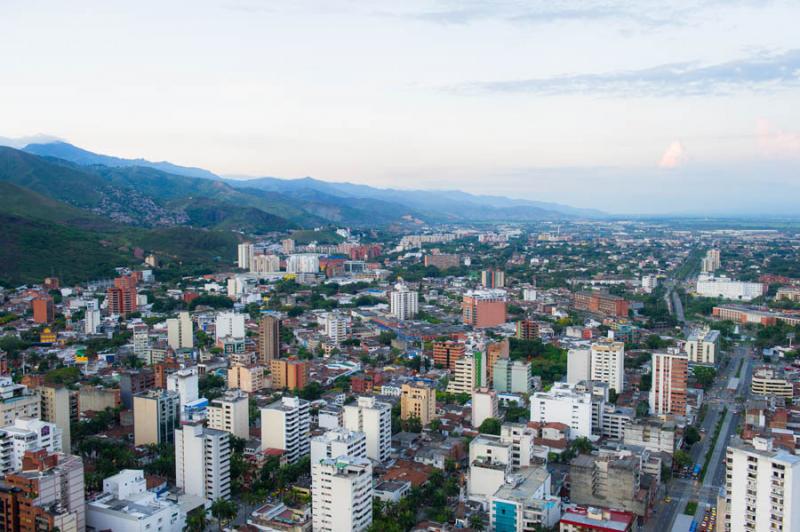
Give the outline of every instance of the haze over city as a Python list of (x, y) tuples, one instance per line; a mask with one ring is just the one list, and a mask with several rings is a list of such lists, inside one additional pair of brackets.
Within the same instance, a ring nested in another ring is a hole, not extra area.
[(454, 190), (554, 202), (619, 214), (794, 215), (800, 187), (800, 59), (799, 4), (787, 1), (587, 2), (446, 1), (362, 2), (254, 2), (227, 1), (99, 3), (5, 2), (0, 9), (0, 135), (9, 139), (44, 134), (95, 152), (200, 167), (224, 176), (304, 177), (403, 189)]

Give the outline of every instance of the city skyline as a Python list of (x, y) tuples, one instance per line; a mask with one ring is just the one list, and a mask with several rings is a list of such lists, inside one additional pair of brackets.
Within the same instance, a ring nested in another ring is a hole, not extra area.
[(45, 133), (98, 153), (202, 167), (222, 175), (304, 177), (398, 189), (451, 189), (552, 202), (622, 214), (793, 215), (800, 155), (800, 37), (792, 27), (800, 8), (788, 2), (685, 2), (668, 6), (649, 2), (588, 5), (579, 2), (529, 3), (476, 1), (469, 2), (334, 4), (296, 3), (201, 2), (163, 6), (144, 2), (122, 8), (89, 3), (78, 9), (44, 1), (35, 12), (19, 2), (5, 5), (0, 42), (8, 52), (1, 60), (8, 81), (0, 88), (1, 135), (12, 138)]

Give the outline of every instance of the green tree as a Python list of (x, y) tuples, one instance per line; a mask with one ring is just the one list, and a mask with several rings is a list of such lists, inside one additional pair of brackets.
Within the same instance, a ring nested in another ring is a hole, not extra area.
[(684, 440), (690, 447), (701, 439), (701, 436), (699, 432), (696, 427), (692, 426), (688, 426), (685, 431), (684, 436)]
[(649, 413), (649, 402), (641, 400), (637, 403), (636, 408), (636, 417), (646, 417)]
[(673, 457), (673, 461), (676, 467), (680, 469), (680, 468), (687, 467), (691, 466), (692, 462), (691, 455), (687, 452), (679, 449), (674, 452)]
[(484, 420), (481, 424), (479, 428), (479, 432), (485, 434), (500, 435), (501, 429), (501, 421), (496, 418), (489, 417)]
[(217, 521), (220, 532), (225, 524), (226, 525), (238, 515), (238, 507), (235, 502), (221, 498), (214, 501), (211, 506), (211, 513)]
[(202, 532), (206, 530), (207, 526), (207, 516), (205, 508), (201, 507), (201, 509), (196, 510), (188, 514), (186, 520), (186, 524), (184, 528), (184, 532)]
[(588, 438), (584, 437), (576, 438), (572, 443), (572, 447), (575, 452), (579, 454), (590, 454), (593, 448), (591, 441)]
[(469, 527), (475, 530), (480, 531), (485, 530), (484, 517), (483, 513), (476, 512), (469, 516)]

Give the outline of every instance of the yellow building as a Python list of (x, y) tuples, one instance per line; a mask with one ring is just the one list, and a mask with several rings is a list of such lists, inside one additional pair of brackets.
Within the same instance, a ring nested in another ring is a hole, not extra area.
[(414, 417), (420, 419), (422, 425), (426, 426), (433, 420), (437, 418), (436, 411), (436, 394), (435, 389), (423, 383), (415, 383), (411, 384), (405, 383), (401, 389), (401, 419), (405, 420)]
[(266, 387), (265, 376), (265, 367), (258, 365), (239, 365), (237, 364), (228, 369), (228, 388), (233, 389), (239, 389), (246, 392), (251, 393), (257, 392)]
[(40, 335), (40, 343), (55, 343), (57, 339), (57, 333), (51, 331), (51, 329), (46, 327), (43, 330)]

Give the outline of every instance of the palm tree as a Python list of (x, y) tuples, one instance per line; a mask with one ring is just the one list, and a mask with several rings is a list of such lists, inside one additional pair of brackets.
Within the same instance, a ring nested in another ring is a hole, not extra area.
[(232, 501), (221, 499), (216, 499), (211, 506), (211, 514), (217, 519), (219, 530), (222, 531), (223, 526), (223, 522), (226, 524), (235, 518), (238, 513), (238, 506)]
[(201, 510), (197, 510), (188, 514), (185, 527), (184, 528), (184, 532), (204, 532), (207, 526), (207, 516), (204, 508)]

